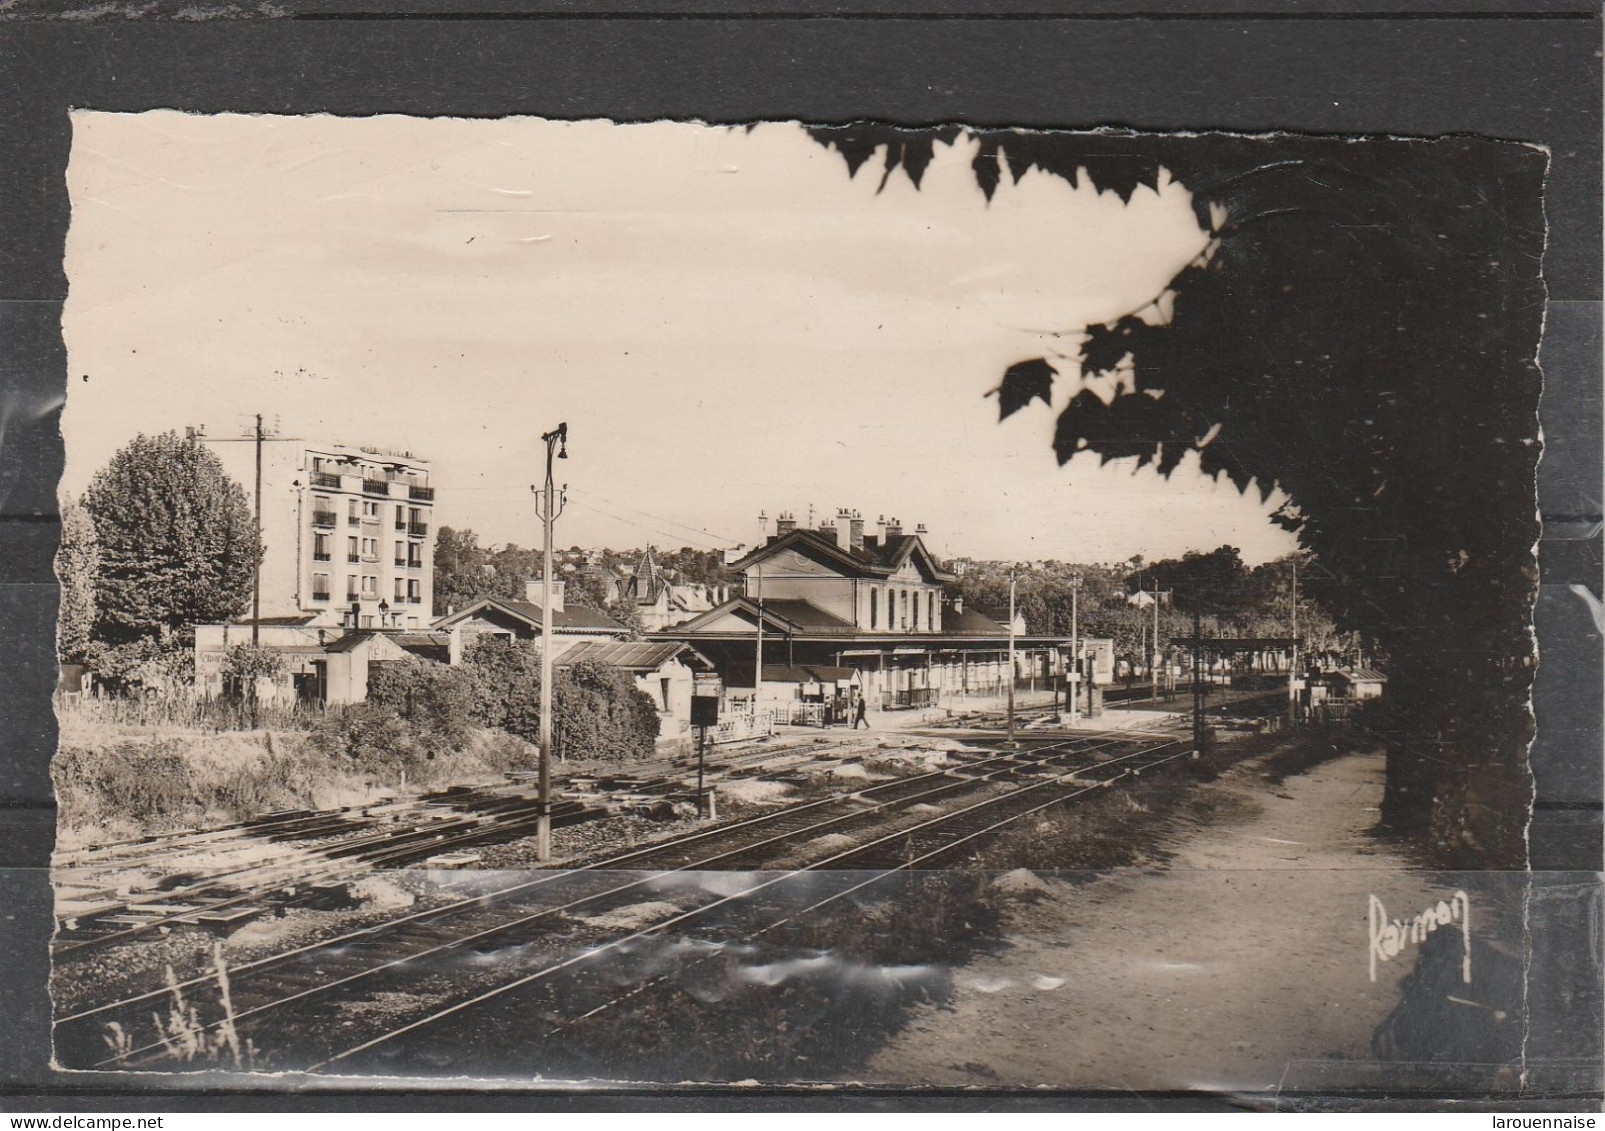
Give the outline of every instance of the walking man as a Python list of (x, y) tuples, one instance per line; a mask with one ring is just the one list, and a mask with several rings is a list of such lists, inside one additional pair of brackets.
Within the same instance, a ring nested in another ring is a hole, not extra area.
[(857, 698), (856, 709), (853, 727), (856, 730), (861, 723), (865, 729), (869, 729), (867, 722), (867, 703), (865, 698), (861, 693)]

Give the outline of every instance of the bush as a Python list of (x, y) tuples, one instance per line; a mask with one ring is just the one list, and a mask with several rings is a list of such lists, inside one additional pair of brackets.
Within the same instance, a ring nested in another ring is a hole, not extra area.
[(651, 698), (639, 690), (630, 674), (608, 664), (586, 661), (560, 672), (554, 687), (554, 744), (562, 757), (597, 758), (621, 761), (652, 757), (661, 721)]
[(308, 731), (308, 741), (314, 749), (329, 757), (343, 760), (364, 771), (386, 777), (414, 770), (431, 756), (410, 725), (391, 707), (364, 702), (330, 709)]
[(368, 702), (392, 709), (408, 723), (418, 738), (432, 749), (441, 748), (455, 752), (465, 749), (471, 738), (476, 716), (476, 692), (472, 675), (465, 670), (426, 660), (416, 659), (410, 661), (379, 664), (369, 669)]
[(274, 650), (246, 643), (231, 646), (225, 654), (222, 666), (222, 673), (225, 679), (235, 681), (247, 689), (247, 694), (254, 694), (256, 683), (261, 678), (276, 679), (285, 675), (286, 666), (282, 655)]
[(157, 743), (121, 742), (103, 749), (63, 745), (51, 765), (63, 822), (74, 827), (118, 816), (146, 823), (168, 823), (189, 815), (198, 805), (191, 767), (181, 752), (180, 744), (172, 740)]
[[(637, 688), (631, 675), (611, 665), (589, 661), (557, 670), (553, 688), (554, 748), (559, 757), (618, 761), (652, 757), (659, 728), (659, 717), (651, 698)], [(464, 665), (474, 688), (478, 721), (487, 726), (499, 728), (531, 742), (539, 742), (540, 652), (532, 643), (497, 637), (477, 640), (465, 652)]]

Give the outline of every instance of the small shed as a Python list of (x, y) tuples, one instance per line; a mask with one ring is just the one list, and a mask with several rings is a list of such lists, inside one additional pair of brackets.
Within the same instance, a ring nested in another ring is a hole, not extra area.
[(1334, 695), (1360, 701), (1382, 698), (1388, 677), (1374, 669), (1357, 667), (1341, 669), (1331, 674)]

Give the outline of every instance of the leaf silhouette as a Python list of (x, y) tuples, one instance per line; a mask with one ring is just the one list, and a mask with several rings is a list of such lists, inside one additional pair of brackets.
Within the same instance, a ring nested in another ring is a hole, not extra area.
[(1041, 358), (1016, 363), (1008, 368), (998, 391), (1000, 406), (1000, 420), (1005, 419), (1030, 403), (1032, 399), (1039, 398), (1046, 404), (1051, 404), (1051, 391), (1056, 372), (1048, 362)]

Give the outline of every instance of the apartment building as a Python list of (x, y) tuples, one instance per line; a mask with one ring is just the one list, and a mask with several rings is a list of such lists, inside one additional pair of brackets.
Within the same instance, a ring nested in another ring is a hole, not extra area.
[[(375, 629), (421, 629), (434, 620), (432, 538), (434, 493), (429, 462), (407, 453), (343, 445), (269, 441), (262, 446), (262, 523), (265, 555), (261, 571), (261, 615), (264, 620), (291, 620), (297, 623)], [(213, 446), (231, 476), (251, 495), (255, 483), (254, 445), (228, 442)]]

